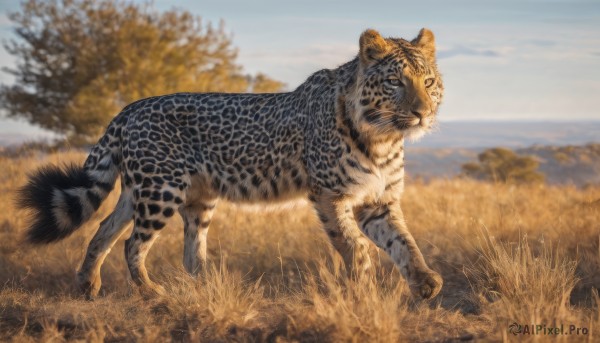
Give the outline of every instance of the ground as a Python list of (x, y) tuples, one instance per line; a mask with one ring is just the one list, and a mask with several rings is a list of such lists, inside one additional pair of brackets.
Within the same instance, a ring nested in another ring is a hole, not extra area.
[[(347, 341), (368, 342), (419, 341), (424, 342), (542, 340), (552, 337), (560, 341), (599, 341), (598, 289), (600, 285), (600, 187), (519, 186), (487, 183), (458, 179), (435, 179), (425, 183), (408, 178), (403, 207), (408, 224), (430, 266), (441, 273), (445, 281), (441, 294), (430, 303), (415, 300), (387, 257), (380, 255), (378, 282), (359, 284), (347, 280), (339, 270), (341, 264), (328, 244), (315, 216), (305, 203), (267, 211), (258, 206), (243, 208), (223, 202), (218, 206), (209, 236), (210, 269), (206, 278), (194, 280), (182, 270), (183, 229), (180, 219), (171, 222), (149, 254), (147, 265), (152, 277), (166, 287), (168, 296), (146, 300), (130, 286), (123, 251), (123, 236), (109, 255), (102, 270), (103, 286), (100, 297), (92, 302), (84, 300), (75, 287), (75, 274), (92, 234), (117, 201), (118, 187), (84, 228), (63, 242), (48, 246), (32, 246), (23, 241), (26, 213), (16, 210), (13, 204), (16, 189), (25, 182), (26, 173), (46, 163), (82, 162), (86, 155), (80, 152), (43, 153), (31, 151), (0, 159), (0, 339), (18, 342), (83, 340), (90, 341), (269, 341), (274, 342)], [(513, 335), (508, 329), (513, 322), (520, 324), (587, 328), (587, 334), (557, 335)]]

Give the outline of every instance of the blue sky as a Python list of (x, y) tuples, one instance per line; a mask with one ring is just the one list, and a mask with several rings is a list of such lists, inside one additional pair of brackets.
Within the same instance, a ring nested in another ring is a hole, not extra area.
[[(232, 33), (234, 43), (239, 49), (239, 61), (247, 72), (263, 72), (286, 83), (292, 90), (314, 71), (324, 68), (333, 68), (352, 58), (357, 52), (359, 35), (365, 28), (373, 28), (388, 36), (412, 39), (421, 27), (428, 27), (435, 33), (438, 45), (438, 63), (445, 80), (446, 94), (440, 113), (440, 120), (587, 120), (600, 119), (600, 1), (485, 0), (439, 1), (428, 0), (407, 2), (403, 1), (322, 1), (226, 0), (215, 1), (153, 0), (157, 9), (179, 8), (188, 10), (215, 24), (224, 19), (226, 30)], [(0, 40), (12, 38), (11, 25), (5, 14), (19, 8), (18, 1), (0, 0)], [(27, 132), (33, 135), (41, 132), (21, 123), (0, 119), (0, 133)], [(15, 61), (0, 47), (0, 67), (11, 67)], [(0, 83), (10, 83), (12, 78), (0, 71)]]

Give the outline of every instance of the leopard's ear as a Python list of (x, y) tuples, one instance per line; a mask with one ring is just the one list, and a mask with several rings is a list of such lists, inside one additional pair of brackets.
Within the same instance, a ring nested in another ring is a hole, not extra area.
[(368, 65), (379, 60), (390, 50), (390, 46), (382, 36), (376, 31), (372, 29), (368, 29), (362, 33), (359, 42), (360, 50), (359, 54), (361, 62), (366, 65)]
[(422, 28), (419, 33), (417, 37), (410, 42), (420, 49), (427, 58), (431, 61), (435, 61), (435, 39), (434, 34), (430, 30), (426, 28)]

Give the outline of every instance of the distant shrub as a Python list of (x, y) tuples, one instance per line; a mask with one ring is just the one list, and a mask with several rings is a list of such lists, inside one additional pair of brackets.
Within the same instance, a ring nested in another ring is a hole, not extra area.
[(478, 162), (471, 162), (462, 165), (463, 174), (467, 176), (482, 180), (487, 180), (501, 182), (530, 183), (541, 182), (545, 182), (545, 176), (537, 170), (539, 166), (539, 162), (534, 158), (530, 156), (520, 156), (511, 150), (504, 148), (494, 148), (486, 150), (478, 155)]
[(586, 145), (586, 148), (591, 152), (597, 156), (600, 156), (600, 143), (590, 143)]
[(589, 165), (593, 164), (600, 156), (600, 144), (594, 143), (590, 143), (584, 146), (572, 146), (572, 145), (561, 147), (556, 147), (553, 156), (560, 164), (579, 163)]
[(568, 154), (565, 153), (560, 151), (556, 151), (553, 155), (556, 160), (561, 164), (565, 164), (571, 161), (571, 159)]

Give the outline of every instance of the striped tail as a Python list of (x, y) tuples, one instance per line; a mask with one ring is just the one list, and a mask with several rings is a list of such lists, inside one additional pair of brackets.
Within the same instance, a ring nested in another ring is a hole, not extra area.
[(45, 244), (61, 240), (70, 235), (82, 226), (96, 211), (104, 200), (112, 190), (119, 173), (119, 166), (121, 159), (121, 153), (120, 146), (109, 148), (109, 141), (117, 139), (106, 134), (91, 151), (83, 166), (72, 165), (60, 167), (51, 165), (40, 168), (30, 176), (28, 183), (19, 190), (17, 200), (17, 207), (31, 210), (31, 216), (27, 234), (28, 241), (32, 243)]

